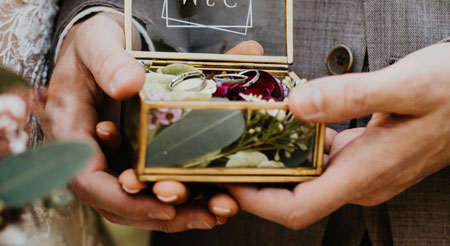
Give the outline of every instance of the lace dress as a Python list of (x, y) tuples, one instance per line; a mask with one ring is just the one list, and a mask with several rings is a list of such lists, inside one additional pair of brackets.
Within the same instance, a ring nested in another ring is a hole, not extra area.
[[(48, 71), (47, 63), (48, 59), (47, 55), (51, 44), (51, 32), (54, 19), (58, 9), (56, 0), (0, 0), (0, 64), (11, 69), (31, 81), (36, 86), (45, 85)], [(47, 209), (39, 203), (33, 204), (24, 216), (23, 226), (29, 237), (29, 245), (45, 246), (66, 246), (112, 245), (95, 212), (76, 200), (66, 208), (60, 209)], [(38, 131), (33, 131), (31, 135), (31, 145), (35, 144), (42, 138)], [(35, 117), (29, 117), (34, 130), (39, 128)]]

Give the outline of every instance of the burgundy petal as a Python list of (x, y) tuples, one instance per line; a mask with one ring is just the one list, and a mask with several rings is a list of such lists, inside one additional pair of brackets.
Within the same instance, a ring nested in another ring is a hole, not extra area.
[(258, 81), (257, 80), (257, 84), (260, 84), (267, 88), (270, 93), (272, 93), (274, 90), (277, 83), (277, 81), (270, 73), (263, 71), (259, 71), (260, 75), (260, 77)]
[(276, 81), (274, 90), (273, 91), (271, 95), (276, 98), (279, 98), (279, 100), (283, 100), (284, 98), (284, 90), (280, 83), (277, 81)]
[(215, 93), (214, 92), (214, 97), (224, 97), (228, 94), (229, 90), (229, 87), (225, 86), (217, 86), (217, 89)]

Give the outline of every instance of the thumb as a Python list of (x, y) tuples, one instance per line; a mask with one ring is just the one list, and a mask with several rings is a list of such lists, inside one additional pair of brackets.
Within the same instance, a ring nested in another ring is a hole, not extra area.
[(233, 55), (250, 55), (261, 56), (264, 54), (264, 50), (261, 44), (260, 45), (257, 41), (251, 40), (247, 41), (244, 41), (238, 44), (226, 52), (226, 54)]
[[(296, 88), (291, 94), (289, 98), (289, 106), (291, 111), (299, 118), (306, 121), (319, 122), (337, 122), (349, 119), (360, 117), (378, 112), (383, 113), (394, 113), (404, 115), (417, 115), (426, 109), (422, 102), (417, 102), (420, 98), (414, 84), (417, 79), (412, 79), (411, 73), (404, 73), (402, 67), (398, 67), (394, 66), (375, 72), (368, 73), (350, 74), (326, 77), (311, 81), (303, 86)], [(418, 103), (424, 107), (417, 107)]]
[(135, 59), (124, 50), (125, 42), (123, 29), (121, 25), (122, 20), (119, 16), (110, 14), (98, 14), (82, 23), (77, 34), (75, 49), (80, 60), (90, 72), (103, 91), (111, 97), (118, 100), (127, 98), (139, 92), (144, 82), (145, 77), (145, 73), (143, 68), (136, 59)]

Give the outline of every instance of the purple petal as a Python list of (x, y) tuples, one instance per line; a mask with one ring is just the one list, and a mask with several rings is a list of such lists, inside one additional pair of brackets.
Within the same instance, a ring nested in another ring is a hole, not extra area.
[[(174, 123), (180, 120), (182, 116), (182, 110), (180, 109), (170, 109), (168, 113), (166, 114), (166, 118), (172, 122), (173, 123)], [(169, 114), (171, 114), (170, 117), (169, 119)]]
[(157, 110), (156, 115), (157, 119), (160, 124), (165, 125), (169, 125), (171, 123), (168, 119), (166, 115), (167, 114), (166, 112), (158, 111)]

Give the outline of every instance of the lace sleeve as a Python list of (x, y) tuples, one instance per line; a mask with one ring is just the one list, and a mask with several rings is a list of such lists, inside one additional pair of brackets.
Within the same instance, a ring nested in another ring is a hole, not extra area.
[(41, 84), (45, 82), (47, 70), (46, 61), (46, 56), (51, 45), (50, 41), (53, 21), (57, 11), (57, 0), (2, 0), (0, 4), (0, 63), (18, 73), (22, 75), (34, 84)]

